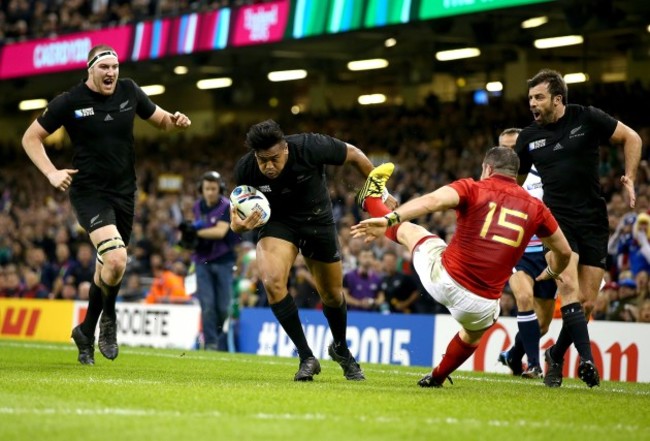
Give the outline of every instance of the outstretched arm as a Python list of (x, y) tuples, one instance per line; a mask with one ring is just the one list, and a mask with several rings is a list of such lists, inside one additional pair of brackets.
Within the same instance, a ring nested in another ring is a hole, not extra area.
[(186, 129), (191, 125), (191, 121), (187, 116), (180, 112), (170, 113), (158, 106), (152, 115), (147, 121), (159, 129), (166, 131), (170, 131), (176, 129)]
[(609, 140), (614, 144), (622, 144), (624, 149), (625, 165), (625, 173), (620, 179), (628, 194), (630, 207), (634, 209), (636, 199), (634, 186), (641, 155), (642, 142), (638, 133), (626, 125), (619, 121), (613, 134)]
[(25, 132), (22, 139), (22, 145), (25, 151), (31, 160), (36, 166), (48, 179), (51, 185), (59, 190), (64, 191), (72, 184), (72, 176), (79, 171), (75, 169), (64, 169), (58, 170), (52, 163), (45, 150), (43, 143), (49, 134), (36, 119), (28, 128)]
[(420, 217), (427, 214), (456, 207), (460, 201), (460, 197), (456, 190), (449, 186), (443, 186), (435, 191), (411, 200), (402, 205), (384, 217), (373, 218), (365, 220), (351, 227), (352, 236), (361, 238), (365, 237), (367, 241), (382, 236), (386, 231), (387, 227), (391, 226), (397, 223)]

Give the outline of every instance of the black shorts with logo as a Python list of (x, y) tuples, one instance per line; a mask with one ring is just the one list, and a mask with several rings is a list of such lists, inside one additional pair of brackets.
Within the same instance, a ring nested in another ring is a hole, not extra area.
[[(529, 275), (533, 280), (545, 270), (547, 263), (544, 250), (543, 251), (535, 252), (524, 253), (522, 257), (515, 267), (516, 271), (522, 271)], [(545, 280), (543, 281), (534, 283), (533, 292), (535, 298), (546, 299), (550, 299), (551, 300), (556, 298), (557, 288), (556, 284), (554, 280)]]
[(115, 225), (126, 246), (128, 245), (132, 231), (133, 225), (135, 205), (135, 197), (126, 197), (111, 195), (104, 193), (87, 193), (72, 190), (70, 193), (70, 200), (80, 225), (89, 233), (97, 229), (107, 225)]
[(556, 219), (572, 250), (579, 255), (579, 264), (606, 269), (607, 252), (607, 248), (609, 237), (609, 227), (607, 217), (598, 216), (591, 219), (578, 220), (574, 219), (567, 219), (556, 216)]
[(304, 257), (321, 262), (330, 263), (341, 261), (341, 255), (336, 228), (334, 224), (328, 225), (310, 225), (306, 223), (302, 225), (292, 225), (282, 222), (275, 222), (271, 219), (267, 224), (262, 227), (259, 233), (259, 239), (266, 237), (276, 237), (290, 242), (296, 246)]

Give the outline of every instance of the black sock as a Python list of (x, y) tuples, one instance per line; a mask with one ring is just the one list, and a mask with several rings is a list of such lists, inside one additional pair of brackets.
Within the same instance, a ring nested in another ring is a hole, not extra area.
[(88, 307), (84, 321), (80, 324), (80, 328), (84, 335), (89, 337), (94, 336), (97, 323), (103, 308), (103, 298), (101, 289), (97, 286), (93, 280), (90, 287)]
[(513, 345), (510, 349), (508, 355), (511, 360), (521, 362), (525, 353), (523, 341), (521, 336), (521, 332), (518, 332), (515, 337), (515, 341)]
[(550, 353), (552, 360), (558, 363), (563, 363), (564, 357), (567, 350), (573, 342), (569, 328), (568, 324), (563, 320), (562, 326), (559, 334), (554, 346), (551, 347)]
[(103, 297), (103, 314), (115, 321), (116, 317), (116, 312), (115, 307), (117, 295), (120, 289), (121, 281), (117, 284), (113, 286), (107, 284), (102, 280), (100, 275), (100, 281), (102, 289)]
[[(568, 333), (582, 359), (593, 361), (587, 324), (583, 309), (580, 303), (574, 303), (561, 307), (562, 314), (563, 326), (560, 336), (566, 327)], [(564, 354), (568, 346), (561, 352), (555, 352), (551, 354), (554, 360), (560, 360), (555, 358), (555, 354)]]
[(534, 310), (524, 311), (519, 312), (517, 318), (520, 338), (528, 360), (528, 366), (539, 366), (539, 347), (541, 336), (538, 320)]
[(346, 337), (347, 319), (347, 305), (344, 297), (342, 304), (338, 307), (331, 307), (323, 304), (323, 313), (327, 320), (333, 337), (334, 347), (337, 353), (343, 355), (347, 354), (348, 350)]
[(302, 360), (314, 356), (307, 342), (301, 323), (297, 307), (291, 295), (287, 294), (280, 302), (270, 305), (272, 311), (280, 324), (291, 340), (295, 345), (297, 349), (299, 357)]

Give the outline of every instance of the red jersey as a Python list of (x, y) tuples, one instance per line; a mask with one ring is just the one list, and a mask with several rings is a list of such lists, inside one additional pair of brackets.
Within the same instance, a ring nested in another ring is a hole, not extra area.
[(459, 194), (460, 200), (456, 208), (457, 220), (456, 232), (442, 256), (443, 265), (451, 277), (464, 288), (482, 297), (495, 299), (500, 297), (502, 290), (512, 273), (512, 269), (521, 257), (531, 237), (535, 234), (542, 238), (552, 235), (558, 229), (558, 224), (547, 207), (539, 200), (531, 196), (512, 178), (501, 175), (495, 175), (485, 180), (461, 179), (448, 185)]

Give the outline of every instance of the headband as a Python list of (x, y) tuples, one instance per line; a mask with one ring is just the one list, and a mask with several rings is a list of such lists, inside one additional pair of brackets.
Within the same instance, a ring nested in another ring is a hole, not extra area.
[(110, 50), (108, 51), (100, 52), (93, 58), (87, 63), (89, 69), (91, 68), (100, 61), (104, 59), (109, 57), (113, 57), (118, 58), (118, 57), (115, 51)]

